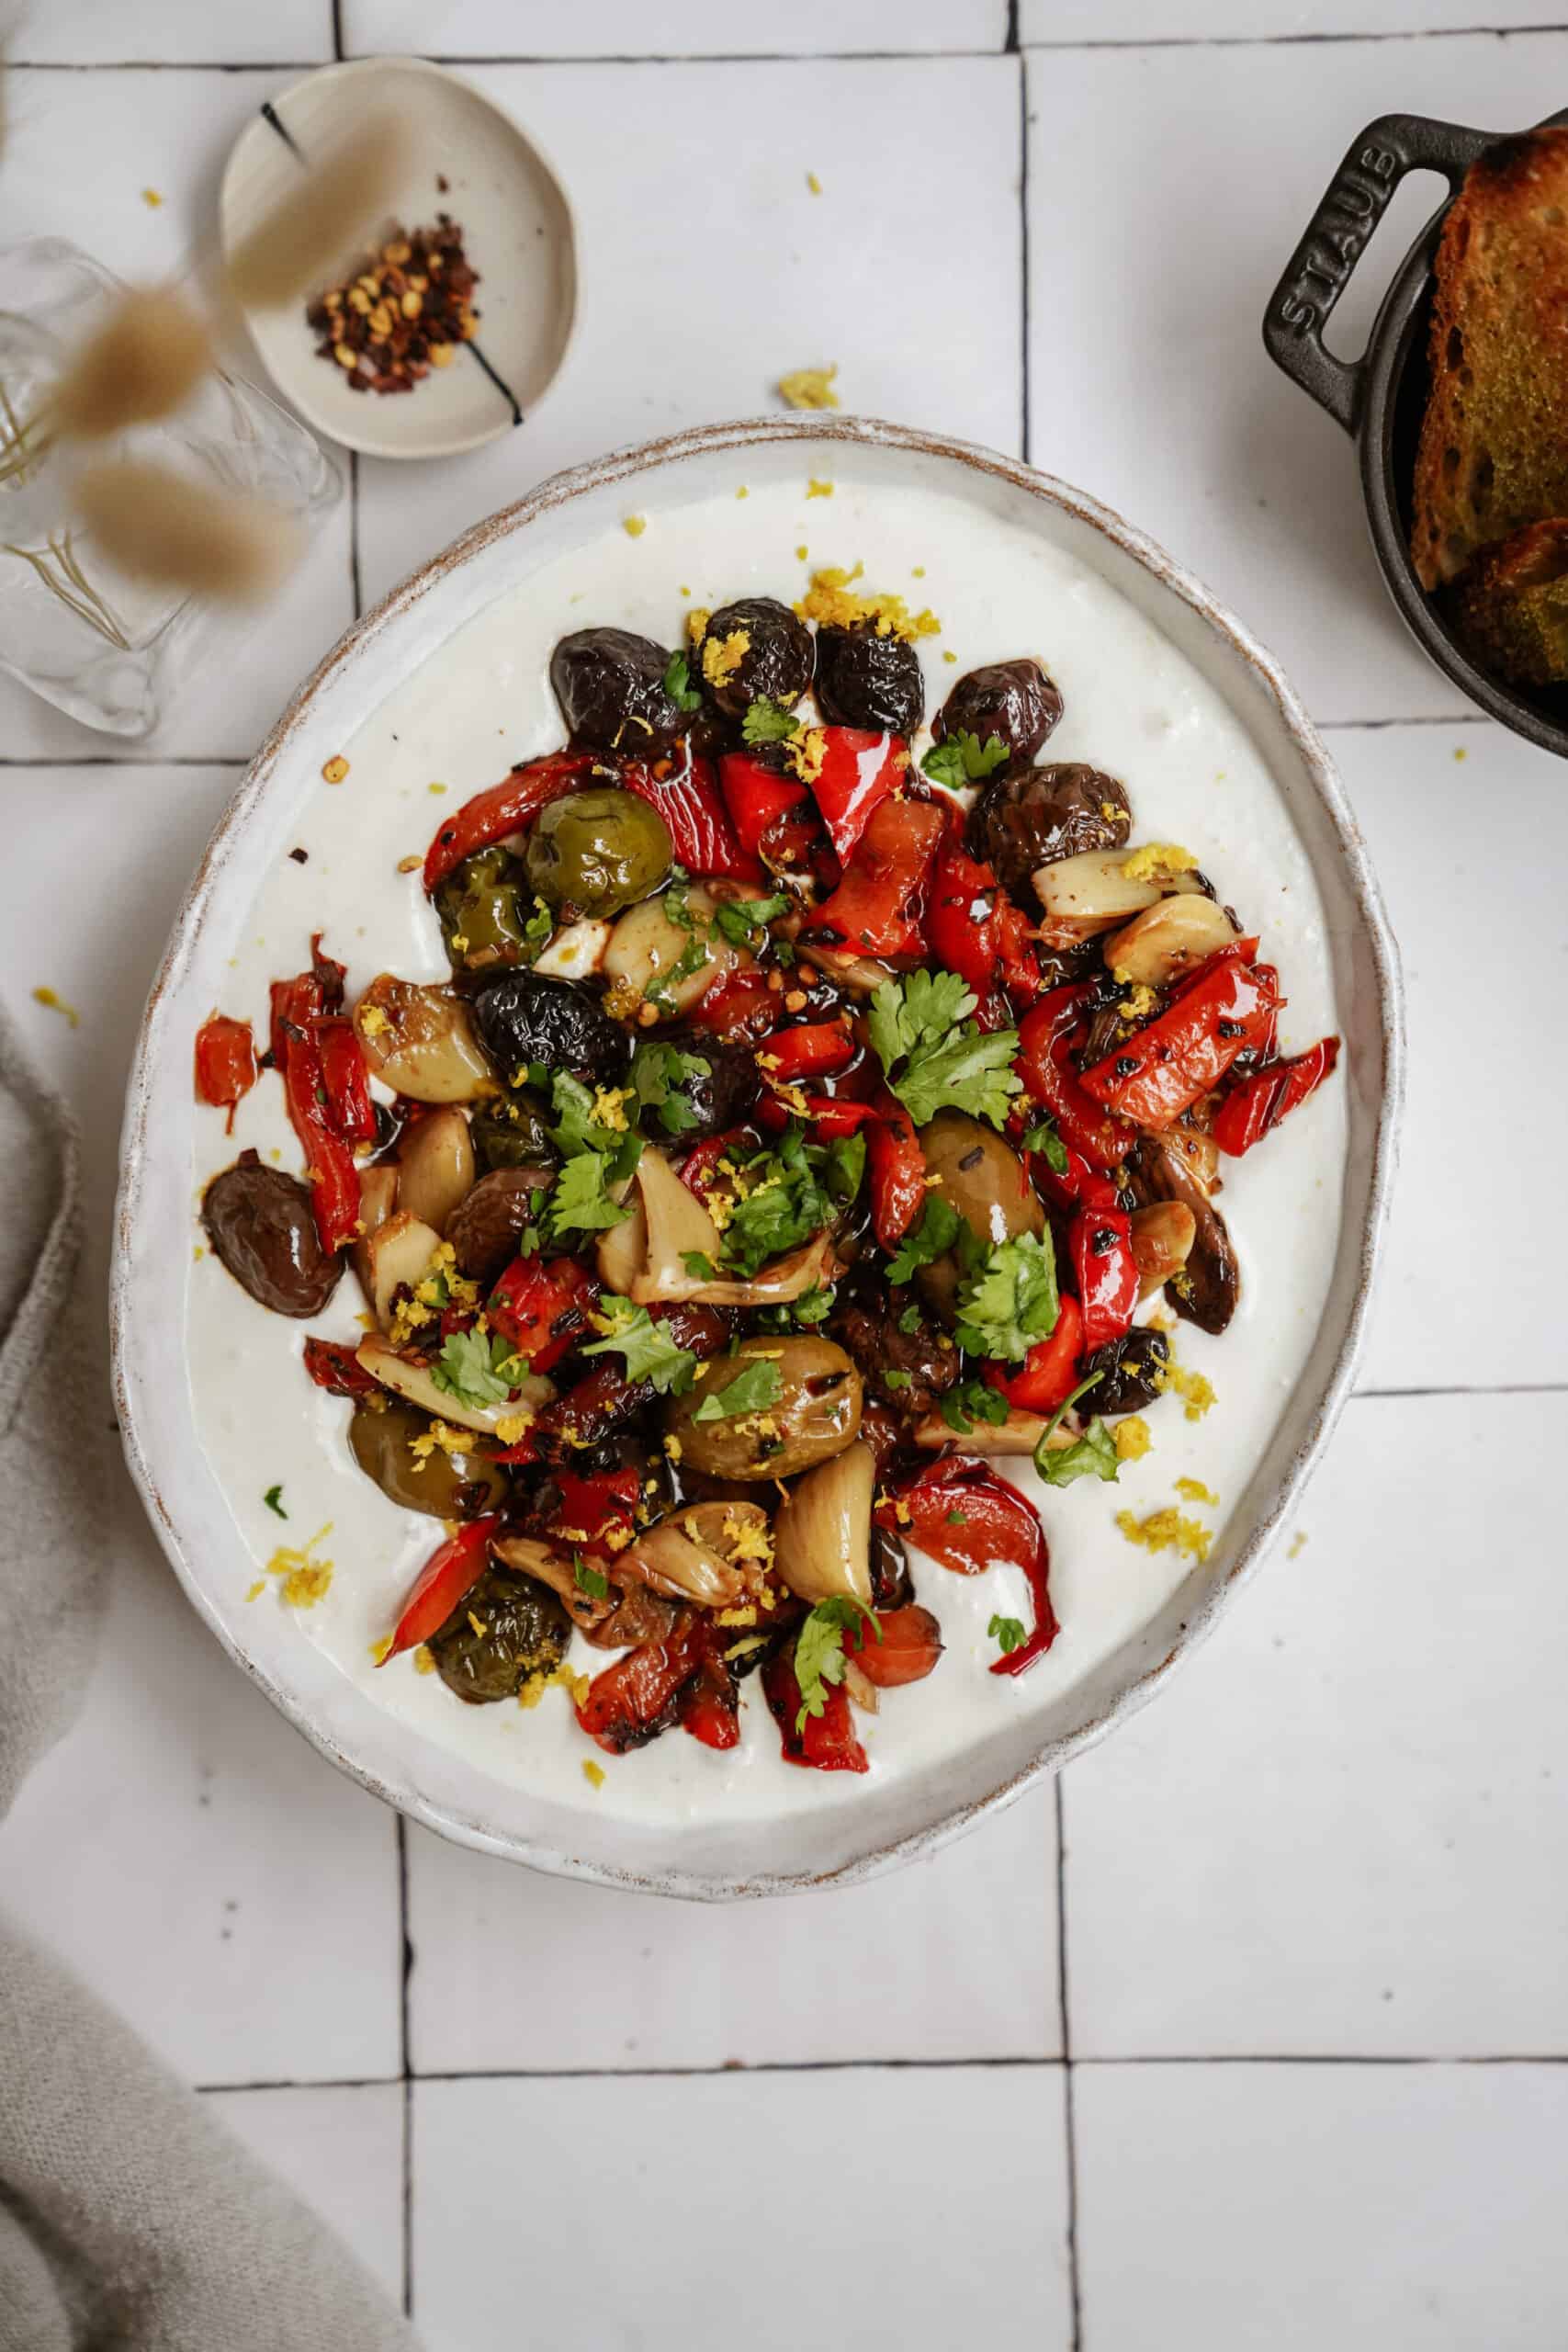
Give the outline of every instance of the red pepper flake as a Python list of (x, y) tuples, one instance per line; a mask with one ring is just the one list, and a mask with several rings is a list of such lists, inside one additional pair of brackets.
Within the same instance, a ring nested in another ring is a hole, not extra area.
[(462, 228), (443, 211), (434, 226), (409, 231), (395, 228), (385, 243), (365, 254), (355, 272), (307, 305), (306, 321), (318, 336), (317, 356), (344, 368), (350, 390), (385, 394), (409, 391), (434, 368), (449, 366), (457, 345), (473, 337), (479, 319), (470, 300), (479, 277), (465, 256)]

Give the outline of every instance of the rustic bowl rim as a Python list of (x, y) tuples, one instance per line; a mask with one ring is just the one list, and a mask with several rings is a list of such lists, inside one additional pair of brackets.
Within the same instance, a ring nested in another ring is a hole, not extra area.
[[(231, 1656), (323, 1756), (400, 1811), (459, 1843), (586, 1882), (706, 1901), (732, 1900), (855, 1883), (939, 1849), (1056, 1770), (1145, 1703), (1206, 1636), (1234, 1591), (1252, 1576), (1319, 1458), (1350, 1390), (1367, 1327), (1373, 1274), (1383, 1239), (1395, 1167), (1404, 1065), (1403, 994), (1397, 952), (1359, 829), (1327, 754), (1307, 714), (1271, 655), (1202, 585), (1146, 536), (1094, 498), (1012, 458), (956, 438), (879, 419), (818, 415), (761, 417), (704, 425), (610, 453), (550, 478), (470, 529), (420, 567), (348, 628), (296, 693), (262, 745), (212, 835), (176, 917), (139, 1028), (127, 1096), (113, 1235), (109, 1303), (114, 1398), (128, 1466), (159, 1540), (194, 1606)], [(1354, 909), (1376, 999), (1381, 1069), (1362, 1071), (1370, 1133), (1365, 1136), (1365, 1207), (1358, 1229), (1348, 1216), (1340, 1233), (1336, 1272), (1353, 1255), (1355, 1277), (1334, 1357), (1287, 1470), (1240, 1542), (1233, 1566), (1191, 1606), (1169, 1651), (1076, 1730), (1043, 1740), (1030, 1760), (976, 1800), (941, 1811), (920, 1828), (873, 1846), (835, 1869), (715, 1874), (678, 1868), (628, 1869), (444, 1812), (393, 1770), (375, 1770), (343, 1749), (275, 1678), (242, 1652), (185, 1552), (173, 1507), (143, 1447), (139, 1421), (138, 1310), (151, 1322), (157, 1300), (141, 1295), (132, 1247), (152, 1152), (147, 1126), (159, 1008), (182, 978), (226, 857), (264, 793), (278, 758), (324, 686), (389, 625), (472, 556), (565, 502), (694, 458), (779, 443), (891, 448), (989, 477), (1062, 510), (1106, 537), (1207, 626), (1250, 671), (1273, 707), (1331, 834)]]

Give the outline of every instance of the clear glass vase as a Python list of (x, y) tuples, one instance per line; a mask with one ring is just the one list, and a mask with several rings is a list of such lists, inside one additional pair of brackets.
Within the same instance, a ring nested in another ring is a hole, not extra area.
[[(122, 288), (113, 275), (64, 240), (39, 240), (0, 251), (0, 666), (61, 709), (94, 728), (126, 737), (143, 736), (155, 726), (178, 662), (210, 608), (198, 599), (131, 578), (112, 565), (69, 514), (59, 461), (47, 446), (29, 462), (26, 427), (41, 412), (62, 361)], [(342, 493), (339, 472), (303, 427), (254, 386), (220, 373), (209, 377), (174, 417), (121, 435), (116, 448), (165, 463), (231, 489), (260, 494), (310, 528)]]

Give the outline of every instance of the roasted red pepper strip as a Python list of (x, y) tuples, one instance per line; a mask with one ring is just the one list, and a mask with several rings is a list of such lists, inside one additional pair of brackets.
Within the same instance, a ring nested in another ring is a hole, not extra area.
[(698, 1618), (694, 1631), (694, 1646), (699, 1654), (695, 1671), (681, 1695), (677, 1719), (682, 1728), (703, 1745), (717, 1750), (729, 1750), (739, 1745), (739, 1696), (734, 1671), (724, 1653), (736, 1635), (734, 1630), (716, 1626), (710, 1615)]
[(795, 1118), (800, 1118), (812, 1125), (815, 1140), (825, 1141), (850, 1136), (863, 1126), (874, 1125), (878, 1114), (871, 1105), (852, 1099), (823, 1096), (803, 1096), (801, 1104), (793, 1108), (776, 1098), (763, 1093), (754, 1110), (760, 1125), (775, 1133), (782, 1133)]
[(378, 1382), (359, 1364), (354, 1346), (311, 1336), (304, 1340), (304, 1364), (310, 1380), (332, 1395), (357, 1399), (387, 1393)]
[(301, 1025), (297, 1016), (318, 993), (315, 977), (303, 974), (293, 981), (273, 984), (273, 1054), (282, 1076), (290, 1119), (306, 1154), (314, 1216), (322, 1249), (333, 1253), (354, 1238), (359, 1227), (360, 1182), (352, 1149), (334, 1131), (316, 1025), (317, 1016), (308, 1016), (308, 1025)]
[(725, 752), (718, 761), (719, 784), (737, 841), (745, 854), (760, 860), (764, 838), (785, 817), (810, 800), (806, 785), (791, 775), (779, 773), (747, 752)]
[(1013, 1408), (1032, 1414), (1048, 1415), (1065, 1401), (1076, 1384), (1079, 1358), (1085, 1351), (1084, 1319), (1077, 1301), (1068, 1295), (1062, 1295), (1057, 1321), (1050, 1336), (1033, 1345), (1021, 1365), (1015, 1367), (992, 1360), (984, 1364), (984, 1378)]
[(564, 1466), (554, 1474), (560, 1496), (557, 1532), (561, 1541), (601, 1550), (607, 1549), (603, 1540), (608, 1531), (631, 1521), (641, 1492), (641, 1476), (636, 1464), (626, 1467), (599, 1472), (584, 1476)]
[[(1039, 992), (1039, 972), (1028, 919), (1003, 891), (990, 865), (969, 858), (950, 833), (939, 853), (929, 888), (926, 930), (934, 955), (949, 969), (962, 976), (982, 1001), (999, 988), (1024, 1002)], [(1006, 1025), (999, 1018), (991, 1026)]]
[(485, 1567), (491, 1536), (501, 1527), (500, 1514), (491, 1514), (467, 1523), (439, 1546), (423, 1567), (407, 1598), (388, 1648), (378, 1665), (427, 1641), (442, 1625), (477, 1583)]
[(1120, 1205), (1117, 1187), (1106, 1174), (1095, 1168), (1077, 1150), (1059, 1137), (1067, 1166), (1064, 1171), (1057, 1171), (1043, 1150), (1027, 1154), (1030, 1175), (1036, 1187), (1056, 1205), (1069, 1208), (1078, 1206), (1115, 1209)]
[(335, 1016), (317, 1023), (315, 1030), (326, 1093), (328, 1122), (341, 1139), (351, 1144), (374, 1141), (377, 1131), (375, 1108), (369, 1089), (369, 1074), (363, 1049), (351, 1021)]
[(818, 729), (824, 744), (823, 762), (809, 786), (840, 861), (848, 866), (875, 809), (896, 792), (908, 766), (908, 747), (899, 736), (837, 725), (827, 725)]
[(498, 1280), (487, 1301), (486, 1313), (491, 1328), (526, 1361), (531, 1374), (547, 1372), (589, 1333), (588, 1313), (600, 1292), (596, 1278), (577, 1261), (563, 1258), (545, 1261), (536, 1257), (517, 1257)]
[[(564, 1456), (569, 1464), (573, 1453), (601, 1441), (623, 1426), (654, 1397), (650, 1382), (628, 1382), (620, 1358), (609, 1357), (542, 1409), (530, 1434), (537, 1452)], [(666, 1326), (675, 1344), (705, 1359), (717, 1352), (729, 1339), (729, 1324), (716, 1309), (702, 1304), (651, 1305), (649, 1317)]]
[(249, 1023), (228, 1016), (213, 1015), (197, 1032), (195, 1047), (195, 1079), (197, 1099), (208, 1104), (228, 1110), (227, 1131), (232, 1133), (234, 1110), (257, 1080), (257, 1065), (254, 1046)]
[(791, 1083), (804, 1076), (827, 1076), (845, 1068), (854, 1057), (857, 1048), (852, 1035), (839, 1023), (803, 1023), (774, 1032), (759, 1059), (768, 1077), (781, 1083)]
[(936, 1667), (944, 1647), (938, 1621), (931, 1611), (913, 1602), (897, 1611), (879, 1612), (881, 1641), (871, 1636), (855, 1654), (856, 1662), (868, 1680), (881, 1689), (897, 1687), (925, 1679)]
[(1132, 1249), (1130, 1220), (1121, 1210), (1085, 1206), (1074, 1216), (1068, 1237), (1083, 1321), (1083, 1350), (1088, 1354), (1123, 1336), (1130, 1328), (1139, 1292), (1139, 1274)]
[(694, 755), (683, 743), (671, 758), (646, 765), (635, 761), (625, 763), (618, 779), (623, 787), (650, 804), (663, 819), (671, 835), (677, 860), (694, 876), (731, 877), (755, 887), (763, 885), (765, 876), (754, 855), (747, 854), (737, 840), (716, 785), (711, 762)]
[(1254, 938), (1223, 950), (1183, 987), (1165, 1013), (1083, 1075), (1084, 1090), (1115, 1113), (1145, 1126), (1166, 1126), (1216, 1085), (1243, 1050), (1259, 1043), (1278, 1008), (1278, 993), (1269, 979), (1248, 966), (1258, 943)]
[(741, 1039), (752, 1043), (767, 1034), (777, 1018), (780, 998), (768, 987), (768, 974), (758, 966), (743, 966), (719, 979), (696, 1004), (689, 1017), (692, 1023), (727, 1040)]
[(889, 798), (876, 808), (836, 890), (813, 912), (810, 929), (826, 929), (855, 949), (875, 956), (924, 955), (925, 945), (921, 926), (926, 882), (947, 821), (942, 810), (931, 802)]
[(797, 1731), (802, 1702), (794, 1665), (794, 1643), (786, 1642), (765, 1661), (761, 1670), (764, 1694), (780, 1730), (782, 1752), (786, 1761), (817, 1770), (866, 1772), (869, 1761), (854, 1731), (848, 1695), (840, 1685), (824, 1685), (825, 1708), (820, 1716), (807, 1716)]
[(1086, 1026), (1089, 989), (1076, 986), (1053, 990), (1034, 1004), (1020, 1024), (1020, 1050), (1014, 1068), (1030, 1097), (1050, 1111), (1064, 1142), (1085, 1159), (1105, 1169), (1118, 1165), (1135, 1140), (1134, 1130), (1107, 1112), (1085, 1089), (1069, 1059), (1074, 1038)]
[(889, 1090), (882, 1089), (873, 1107), (874, 1115), (866, 1127), (868, 1181), (874, 1232), (880, 1247), (892, 1250), (921, 1215), (927, 1194), (925, 1158), (911, 1118)]
[[(1036, 1620), (1032, 1634), (1020, 1647), (992, 1662), (991, 1672), (1008, 1677), (1021, 1673), (1050, 1647), (1059, 1629), (1048, 1594), (1049, 1554), (1043, 1529), (1032, 1505), (1000, 1479), (982, 1459), (953, 1453), (927, 1465), (892, 1498), (877, 1507), (876, 1521), (890, 1532), (904, 1534), (940, 1564), (962, 1574), (974, 1574), (1004, 1560), (1021, 1567), (1030, 1584)], [(904, 1506), (908, 1517), (899, 1519), (897, 1506)]]
[(311, 937), (312, 964), (310, 969), (288, 980), (273, 982), (270, 990), (271, 1017), (268, 1046), (276, 1067), (282, 1068), (288, 1025), (304, 1030), (319, 1020), (337, 1014), (343, 1007), (346, 967), (321, 953), (321, 933)]
[(616, 1756), (649, 1743), (677, 1720), (682, 1695), (700, 1662), (703, 1652), (699, 1619), (694, 1614), (663, 1643), (648, 1643), (632, 1649), (593, 1678), (586, 1700), (575, 1708), (580, 1727), (605, 1752)]
[(711, 1136), (694, 1146), (677, 1170), (687, 1187), (704, 1201), (716, 1182), (720, 1165), (727, 1158), (737, 1163), (754, 1155), (761, 1147), (761, 1136), (750, 1128), (742, 1126)]
[(578, 786), (594, 767), (610, 765), (591, 753), (562, 752), (516, 767), (502, 781), (472, 797), (445, 822), (429, 846), (424, 861), (423, 886), (427, 893), (434, 891), (456, 867), (479, 850), (528, 825), (542, 808)]
[(1217, 1148), (1233, 1158), (1244, 1155), (1331, 1075), (1337, 1062), (1341, 1041), (1334, 1035), (1319, 1042), (1300, 1057), (1271, 1065), (1237, 1085), (1222, 1104), (1211, 1128)]

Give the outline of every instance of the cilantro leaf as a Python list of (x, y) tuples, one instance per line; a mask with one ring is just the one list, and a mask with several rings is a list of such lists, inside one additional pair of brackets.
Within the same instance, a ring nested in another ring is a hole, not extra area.
[(952, 1205), (936, 1192), (928, 1193), (920, 1222), (903, 1238), (886, 1268), (888, 1283), (897, 1286), (907, 1283), (919, 1266), (929, 1264), (946, 1254), (956, 1240), (961, 1220)]
[(610, 1588), (607, 1577), (600, 1571), (590, 1566), (575, 1550), (572, 1555), (573, 1577), (577, 1589), (592, 1598), (603, 1600), (608, 1597)]
[(930, 748), (920, 763), (922, 771), (934, 781), (953, 789), (983, 779), (1010, 758), (1006, 740), (993, 732), (982, 746), (975, 732), (960, 729)]
[(911, 1335), (919, 1331), (922, 1325), (922, 1316), (919, 1306), (912, 1303), (901, 1311), (897, 1318), (898, 1330), (905, 1335)]
[(744, 947), (750, 944), (755, 934), (775, 917), (790, 910), (792, 900), (784, 894), (775, 894), (763, 899), (720, 902), (715, 908), (714, 923), (725, 939), (734, 945)]
[(1004, 1397), (979, 1375), (970, 1374), (947, 1391), (941, 1399), (941, 1412), (946, 1424), (960, 1435), (968, 1434), (978, 1421), (999, 1427), (1009, 1419), (1009, 1407)]
[(817, 1178), (826, 1155), (807, 1149), (802, 1128), (793, 1123), (774, 1150), (755, 1155), (741, 1170), (746, 1195), (737, 1200), (722, 1236), (725, 1263), (749, 1280), (771, 1259), (798, 1246), (829, 1225), (835, 1213), (835, 1200)]
[(758, 695), (748, 707), (742, 720), (742, 739), (750, 746), (790, 740), (801, 731), (802, 721), (786, 707)]
[(679, 1346), (665, 1325), (653, 1321), (647, 1308), (611, 1293), (601, 1296), (594, 1316), (611, 1327), (604, 1336), (580, 1350), (587, 1357), (616, 1351), (624, 1354), (628, 1383), (649, 1382), (659, 1395), (683, 1394), (691, 1388), (697, 1360), (694, 1353)]
[(958, 1293), (956, 1334), (962, 1345), (972, 1354), (1015, 1363), (1022, 1361), (1035, 1343), (1049, 1335), (1058, 1319), (1059, 1301), (1054, 1250), (1048, 1230), (1043, 1238), (1026, 1233), (993, 1246), (981, 1266), (962, 1283)]
[(794, 1666), (802, 1702), (795, 1723), (796, 1735), (803, 1731), (807, 1719), (822, 1715), (826, 1708), (828, 1686), (842, 1683), (846, 1661), (843, 1634), (851, 1630), (858, 1632), (856, 1648), (863, 1648), (867, 1623), (881, 1641), (881, 1624), (875, 1613), (850, 1596), (834, 1596), (818, 1603), (802, 1623), (796, 1641)]
[(476, 1329), (449, 1335), (444, 1343), (439, 1360), (431, 1366), (431, 1377), (434, 1386), (470, 1407), (480, 1408), (507, 1403), (526, 1375), (526, 1363), (500, 1334), (487, 1334)]
[(887, 1388), (897, 1391), (908, 1390), (912, 1385), (912, 1375), (908, 1371), (887, 1365), (881, 1371), (881, 1378)]
[(558, 1125), (548, 1131), (552, 1141), (568, 1157), (588, 1149), (605, 1152), (621, 1140), (620, 1132), (611, 1130), (596, 1120), (594, 1091), (566, 1072), (556, 1072), (552, 1080), (552, 1100)]
[(1021, 1621), (997, 1613), (992, 1615), (987, 1627), (988, 1635), (996, 1640), (1003, 1654), (1010, 1654), (1022, 1645), (1027, 1637), (1026, 1629)]
[(610, 1198), (604, 1186), (608, 1160), (599, 1151), (583, 1150), (562, 1164), (550, 1195), (549, 1224), (552, 1238), (571, 1232), (598, 1232), (620, 1224), (631, 1212)]
[(278, 1483), (266, 1489), (263, 1498), (265, 1506), (281, 1519), (287, 1520), (289, 1515), (281, 1503), (282, 1484)]
[(647, 1000), (657, 1004), (668, 1001), (675, 986), (696, 972), (708, 961), (709, 931), (705, 924), (702, 928), (689, 903), (690, 885), (683, 869), (671, 869), (677, 876), (665, 889), (660, 906), (667, 922), (688, 934), (686, 944), (673, 964), (649, 979), (643, 992)]
[(821, 1165), (829, 1192), (840, 1205), (847, 1205), (858, 1196), (866, 1166), (868, 1150), (867, 1138), (863, 1130), (850, 1136), (833, 1138), (825, 1148)]
[(672, 653), (664, 672), (662, 683), (665, 690), (682, 711), (690, 713), (701, 709), (703, 699), (701, 693), (691, 685), (689, 663), (684, 653), (679, 650)]
[(705, 1394), (694, 1417), (697, 1422), (707, 1422), (762, 1410), (776, 1401), (782, 1391), (782, 1378), (777, 1362), (765, 1356), (753, 1358), (721, 1389)]
[(1096, 1372), (1075, 1387), (1052, 1416), (1034, 1453), (1034, 1466), (1046, 1484), (1067, 1487), (1081, 1476), (1092, 1475), (1110, 1484), (1117, 1481), (1120, 1461), (1113, 1434), (1105, 1420), (1096, 1416), (1080, 1437), (1069, 1447), (1052, 1449), (1049, 1441), (1077, 1400), (1098, 1384), (1103, 1374)]
[(680, 1091), (687, 1080), (710, 1077), (713, 1065), (705, 1057), (683, 1052), (669, 1043), (643, 1038), (636, 1047), (630, 1076), (639, 1104), (657, 1111), (660, 1125), (671, 1135), (683, 1134), (700, 1123), (688, 1097)]
[(708, 1282), (716, 1279), (716, 1271), (710, 1258), (703, 1251), (692, 1250), (682, 1252), (682, 1260), (686, 1272), (699, 1281)]
[(1053, 1119), (1043, 1114), (1023, 1131), (1020, 1140), (1023, 1149), (1041, 1154), (1056, 1175), (1066, 1176), (1068, 1170), (1067, 1151)]
[(793, 1303), (789, 1310), (795, 1324), (809, 1327), (823, 1321), (832, 1309), (835, 1299), (834, 1290), (818, 1286), (812, 1287)]
[(886, 981), (875, 991), (868, 1017), (868, 1033), (892, 1088), (918, 1127), (926, 1125), (942, 1107), (955, 1108), (1000, 1126), (1021, 1083), (1010, 1068), (1018, 1051), (1018, 1034), (1011, 1026), (984, 1035), (969, 1018), (977, 1001), (960, 976), (921, 969), (899, 982)]
[(524, 925), (522, 938), (524, 962), (532, 964), (547, 944), (556, 928), (556, 918), (552, 910), (543, 899), (536, 896), (533, 901), (533, 908)]

